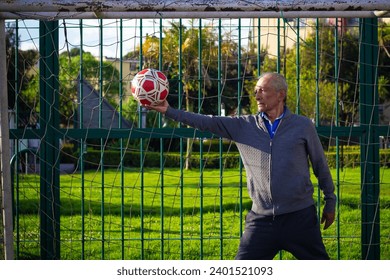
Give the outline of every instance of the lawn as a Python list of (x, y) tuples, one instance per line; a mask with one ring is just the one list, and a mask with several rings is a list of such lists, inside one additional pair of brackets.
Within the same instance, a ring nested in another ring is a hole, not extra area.
[[(245, 174), (236, 169), (223, 169), (222, 178), (219, 170), (215, 169), (185, 171), (181, 174), (177, 169), (169, 168), (162, 171), (155, 169), (146, 169), (143, 177), (138, 169), (126, 169), (122, 176), (120, 171), (108, 168), (104, 173), (88, 171), (84, 173), (84, 178), (78, 173), (61, 176), (61, 259), (221, 259), (233, 259), (237, 249), (245, 215), (251, 204), (246, 191)], [(323, 232), (325, 243), (332, 259), (361, 259), (360, 237), (361, 233), (360, 168), (345, 168), (338, 173), (332, 170), (334, 180), (339, 176), (339, 184), (336, 184), (339, 197), (338, 219), (329, 229)], [(39, 177), (35, 175), (20, 175), (18, 191), (18, 219), (16, 219), (16, 240), (17, 256), (22, 259), (39, 258)], [(381, 169), (380, 211), (381, 229), (381, 259), (390, 259), (390, 169)], [(282, 252), (277, 258), (288, 259), (293, 258), (286, 252)]]

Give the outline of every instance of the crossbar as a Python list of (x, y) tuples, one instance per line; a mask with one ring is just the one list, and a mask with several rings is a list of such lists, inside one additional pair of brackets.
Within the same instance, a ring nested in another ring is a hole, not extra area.
[(242, 1), (232, 0), (191, 0), (187, 1), (167, 0), (151, 0), (147, 1), (135, 0), (111, 0), (105, 1), (87, 0), (83, 1), (73, 0), (65, 0), (61, 1), (53, 0), (15, 0), (0, 2), (0, 18), (13, 19), (13, 18), (36, 19), (83, 18), (87, 19), (96, 18), (204, 18), (215, 18), (262, 17), (267, 18), (290, 17), (353, 17), (357, 18), (380, 17), (388, 15), (390, 10), (390, 0), (374, 0), (370, 1), (360, 0), (343, 1), (335, 0), (304, 0), (300, 1), (292, 0), (281, 0), (277, 1), (261, 0)]

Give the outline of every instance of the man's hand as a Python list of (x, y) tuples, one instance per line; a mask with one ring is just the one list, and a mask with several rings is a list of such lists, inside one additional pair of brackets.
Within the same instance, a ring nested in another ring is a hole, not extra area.
[(156, 105), (145, 105), (144, 107), (149, 110), (154, 110), (161, 113), (165, 114), (169, 106), (169, 102), (168, 104), (167, 100), (164, 100), (164, 101)]
[(327, 213), (323, 212), (321, 220), (321, 224), (324, 223), (324, 230), (326, 229), (334, 222), (335, 218), (335, 212)]

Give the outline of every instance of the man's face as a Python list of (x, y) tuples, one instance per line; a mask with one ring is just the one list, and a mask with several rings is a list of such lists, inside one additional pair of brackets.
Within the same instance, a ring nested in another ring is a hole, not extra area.
[(282, 91), (276, 91), (271, 81), (272, 77), (271, 75), (267, 75), (259, 79), (255, 87), (255, 95), (258, 107), (258, 111), (266, 113), (276, 109), (283, 104), (283, 100), (284, 96)]

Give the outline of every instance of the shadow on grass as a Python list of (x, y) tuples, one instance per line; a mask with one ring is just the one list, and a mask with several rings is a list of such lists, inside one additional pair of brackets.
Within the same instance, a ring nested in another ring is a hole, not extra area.
[[(121, 216), (123, 212), (126, 215), (136, 215), (141, 213), (141, 207), (144, 214), (159, 216), (161, 215), (161, 205), (159, 204), (154, 205), (146, 204), (142, 205), (138, 203), (125, 203), (123, 206), (119, 203), (104, 203), (104, 213), (108, 215)], [(60, 210), (61, 216), (70, 216), (80, 214), (82, 214), (82, 204), (80, 200), (72, 199), (61, 199)], [(24, 215), (39, 214), (39, 199), (21, 199), (18, 204), (17, 213), (20, 215)], [(181, 210), (179, 206), (172, 207), (171, 205), (164, 208), (164, 215), (174, 216), (187, 215), (195, 215), (200, 214), (201, 210), (200, 206), (184, 206)], [(100, 214), (103, 208), (101, 202), (85, 200), (84, 203), (84, 214), (89, 213)], [(239, 212), (240, 207), (238, 203), (223, 203), (222, 207), (222, 212), (229, 211)], [(202, 213), (211, 213), (220, 212), (220, 204), (216, 205), (207, 205), (202, 207)], [(247, 201), (242, 203), (241, 209), (251, 209), (251, 201)]]

